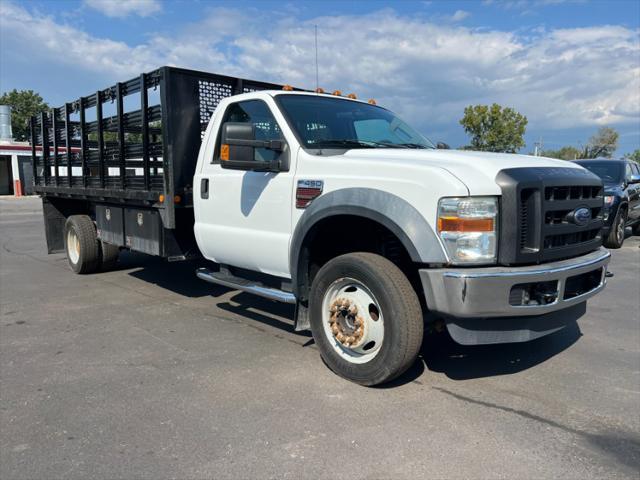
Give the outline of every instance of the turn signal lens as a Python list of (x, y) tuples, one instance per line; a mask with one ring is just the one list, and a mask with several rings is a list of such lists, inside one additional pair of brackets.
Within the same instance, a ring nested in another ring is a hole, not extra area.
[(226, 161), (230, 160), (229, 159), (229, 145), (227, 144), (222, 144), (221, 147), (220, 152), (220, 156), (221, 160)]
[(163, 194), (160, 194), (158, 198), (159, 203), (164, 203), (165, 197)]
[(440, 217), (438, 220), (438, 229), (441, 233), (445, 231), (452, 232), (492, 232), (494, 229), (494, 218), (484, 218), (480, 219), (474, 218), (444, 217)]

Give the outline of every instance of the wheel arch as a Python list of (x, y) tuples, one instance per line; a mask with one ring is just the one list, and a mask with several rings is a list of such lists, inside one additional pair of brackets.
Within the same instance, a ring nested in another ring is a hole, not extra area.
[(307, 246), (325, 230), (320, 228), (332, 217), (353, 217), (365, 219), (381, 226), (393, 234), (399, 241), (413, 263), (445, 263), (447, 260), (435, 233), (424, 217), (407, 201), (390, 193), (370, 188), (348, 188), (333, 191), (319, 197), (308, 207), (296, 225), (291, 243), (290, 256), (290, 269), (292, 277), (292, 285), (294, 292), (299, 299), (305, 301), (309, 283), (307, 268), (309, 259)]

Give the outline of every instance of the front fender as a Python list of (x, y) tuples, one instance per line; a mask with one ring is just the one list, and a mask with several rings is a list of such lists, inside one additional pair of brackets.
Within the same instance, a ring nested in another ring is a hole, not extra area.
[(419, 263), (446, 263), (447, 259), (435, 232), (420, 213), (407, 201), (395, 195), (379, 190), (367, 188), (346, 188), (329, 192), (319, 197), (307, 208), (297, 224), (292, 237), (290, 252), (290, 268), (294, 292), (299, 299), (304, 262), (301, 258), (302, 248), (309, 233), (318, 222), (330, 216), (343, 215), (352, 215), (367, 218), (377, 222), (392, 232), (401, 242), (409, 254), (412, 261)]

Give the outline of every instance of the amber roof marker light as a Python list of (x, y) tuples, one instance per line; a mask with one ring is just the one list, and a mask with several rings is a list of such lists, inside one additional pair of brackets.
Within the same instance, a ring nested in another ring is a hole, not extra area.
[(293, 91), (294, 89), (291, 85), (285, 84), (282, 88), (283, 91)]
[(368, 103), (372, 105), (377, 105), (377, 103), (375, 99), (370, 99), (369, 98)]

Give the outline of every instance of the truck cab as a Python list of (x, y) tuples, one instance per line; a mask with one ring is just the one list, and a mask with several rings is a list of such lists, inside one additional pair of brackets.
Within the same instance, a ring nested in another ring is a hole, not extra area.
[[(585, 300), (603, 289), (609, 253), (601, 248), (602, 184), (597, 177), (572, 163), (551, 159), (505, 154), (441, 150), (390, 111), (367, 102), (325, 94), (284, 91), (263, 91), (231, 97), (221, 102), (209, 123), (198, 159), (194, 183), (195, 235), (203, 256), (232, 270), (259, 272), (281, 291), (291, 291), (291, 301), (298, 304), (297, 329), (309, 328), (325, 342), (326, 363), (350, 378), (352, 367), (373, 361), (386, 340), (384, 328), (376, 335), (376, 321), (371, 320), (370, 308), (389, 323), (400, 322), (395, 315), (384, 314), (395, 306), (382, 307), (383, 303), (408, 302), (405, 298), (380, 299), (386, 292), (375, 293), (383, 281), (374, 274), (370, 285), (360, 280), (343, 288), (326, 286), (318, 292), (319, 275), (334, 261), (364, 252), (387, 262), (381, 269), (402, 275), (417, 297), (412, 306), (444, 320), (453, 339), (466, 345), (530, 340), (558, 330), (584, 313)], [(361, 316), (364, 334), (352, 323)], [(329, 285), (344, 277), (335, 274)], [(200, 271), (201, 278), (217, 280)], [(421, 317), (411, 328), (420, 329)]]

